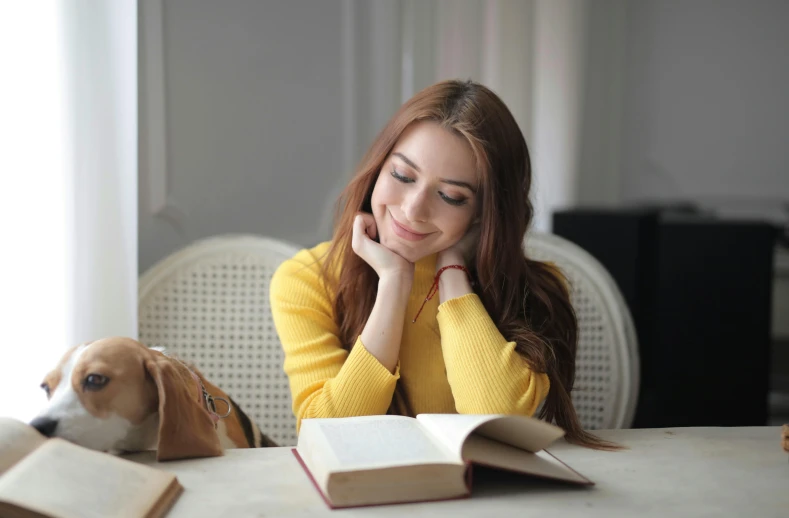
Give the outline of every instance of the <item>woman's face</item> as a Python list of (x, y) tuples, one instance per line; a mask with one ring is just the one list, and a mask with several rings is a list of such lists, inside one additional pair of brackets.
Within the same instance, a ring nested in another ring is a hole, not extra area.
[(409, 127), (401, 136), (381, 169), (372, 194), (371, 204), (381, 244), (412, 262), (450, 247), (463, 237), (476, 213), (478, 178), (472, 149), (464, 139), (433, 122), (419, 122)]

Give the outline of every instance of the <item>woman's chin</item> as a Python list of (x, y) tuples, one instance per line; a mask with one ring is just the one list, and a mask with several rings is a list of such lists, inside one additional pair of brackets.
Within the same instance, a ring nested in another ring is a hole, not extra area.
[(418, 248), (407, 246), (401, 243), (396, 239), (385, 239), (381, 243), (387, 248), (410, 262), (415, 263), (428, 255)]

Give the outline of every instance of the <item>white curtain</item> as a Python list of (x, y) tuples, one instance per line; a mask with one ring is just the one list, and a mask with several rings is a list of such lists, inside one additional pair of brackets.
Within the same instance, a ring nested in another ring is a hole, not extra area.
[(588, 5), (586, 1), (568, 0), (537, 0), (534, 13), (534, 57), (533, 108), (531, 126), (532, 139), (529, 143), (532, 154), (532, 167), (534, 172), (533, 201), (535, 211), (534, 228), (543, 231), (551, 230), (551, 217), (554, 210), (572, 207), (579, 199), (578, 186), (581, 170), (581, 151), (583, 103), (585, 90), (584, 63), (585, 29)]
[(3, 181), (0, 190), (0, 229), (4, 247), (0, 257), (0, 321), (4, 356), (0, 364), (0, 416), (10, 416), (25, 420), (33, 416), (45, 401), (39, 383), (67, 348), (77, 343), (110, 335), (136, 336), (137, 248), (137, 3), (133, 0), (98, 2), (87, 0), (62, 0), (54, 2), (6, 2), (0, 5), (0, 53), (3, 77), (0, 83), (0, 169)]

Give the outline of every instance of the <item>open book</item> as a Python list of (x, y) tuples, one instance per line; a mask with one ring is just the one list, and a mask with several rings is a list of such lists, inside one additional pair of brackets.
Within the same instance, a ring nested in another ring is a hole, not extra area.
[(520, 416), (444, 414), (420, 414), (415, 418), (399, 416), (370, 416), (328, 419), (306, 419), (302, 421), (297, 446), (293, 451), (330, 507), (345, 507), (448, 499), (469, 496), (471, 489), (470, 465), (477, 464), (549, 479), (584, 485), (593, 484), (543, 449), (565, 434), (562, 429), (537, 419)]
[(174, 475), (108, 454), (87, 449), (58, 438), (47, 439), (30, 426), (14, 419), (0, 417), (0, 516), (12, 518), (44, 517), (51, 518), (83, 518), (94, 517), (157, 518), (165, 515), (183, 489)]

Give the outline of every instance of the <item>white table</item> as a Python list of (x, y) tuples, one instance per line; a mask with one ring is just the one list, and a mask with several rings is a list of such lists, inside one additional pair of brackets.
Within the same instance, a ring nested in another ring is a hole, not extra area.
[(221, 458), (157, 463), (150, 453), (136, 454), (128, 458), (176, 473), (185, 490), (167, 518), (222, 517), (257, 517), (370, 516), (395, 517), (410, 516), (497, 517), (506, 516), (552, 518), (589, 517), (745, 517), (750, 518), (789, 517), (789, 456), (780, 449), (780, 427), (743, 427), (739, 428), (686, 428), (601, 431), (599, 436), (629, 446), (629, 451), (603, 452), (576, 447), (562, 442), (549, 449), (553, 454), (596, 483), (592, 488), (578, 488), (513, 476), (491, 476), (475, 479), (471, 499), (361, 508), (330, 511), (317, 493), (288, 447), (251, 450), (230, 450)]

